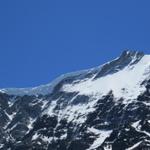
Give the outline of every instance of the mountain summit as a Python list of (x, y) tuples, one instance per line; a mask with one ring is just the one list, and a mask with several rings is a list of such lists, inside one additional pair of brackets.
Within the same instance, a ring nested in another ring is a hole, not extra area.
[(0, 121), (0, 150), (63, 150), (135, 150), (150, 149), (150, 55), (145, 55), (144, 53), (135, 51), (124, 51), (119, 57), (103, 65), (90, 69), (66, 74), (59, 77), (49, 84), (33, 88), (29, 88), (15, 89), (16, 88), (1, 89), (0, 96)]
[(70, 78), (75, 77), (75, 80), (78, 76), (81, 79), (89, 76), (89, 77), (94, 75), (95, 77), (95, 79), (100, 77), (105, 76), (109, 74), (117, 72), (130, 64), (130, 65), (135, 63), (141, 60), (142, 57), (147, 56), (146, 54), (145, 56), (143, 52), (136, 51), (132, 51), (126, 50), (124, 51), (123, 51), (121, 55), (117, 58), (116, 59), (106, 63), (107, 64), (102, 65), (98, 67), (81, 71), (65, 74), (59, 77), (55, 80), (50, 83), (49, 84), (36, 87), (30, 88), (13, 88), (1, 89), (1, 93), (2, 92), (13, 95), (30, 95), (41, 94), (43, 95), (50, 94), (55, 86), (60, 82), (62, 81), (60, 80), (65, 80), (66, 78)]

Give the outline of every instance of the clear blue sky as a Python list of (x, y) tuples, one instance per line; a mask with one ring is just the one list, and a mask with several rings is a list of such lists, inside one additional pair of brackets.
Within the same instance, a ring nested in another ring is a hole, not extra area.
[(139, 0), (127, 0), (123, 1), (119, 0), (54, 0), (1, 0), (0, 3), (0, 87), (23, 87), (34, 86), (47, 83), (54, 79), (55, 77), (68, 72), (75, 71), (92, 67), (97, 66), (118, 56), (122, 50), (126, 49), (141, 50), (149, 54), (150, 46), (150, 1), (148, 0), (143, 1)]

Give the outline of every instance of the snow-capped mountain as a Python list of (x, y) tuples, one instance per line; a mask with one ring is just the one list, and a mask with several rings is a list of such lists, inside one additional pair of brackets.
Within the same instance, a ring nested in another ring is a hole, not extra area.
[(73, 73), (66, 74), (61, 76), (49, 84), (33, 88), (28, 88), (16, 89), (14, 88), (2, 89), (0, 91), (0, 150), (82, 150), (135, 150), (150, 149), (150, 55), (146, 55), (142, 52), (130, 51), (124, 51), (121, 56), (112, 61), (98, 67)]

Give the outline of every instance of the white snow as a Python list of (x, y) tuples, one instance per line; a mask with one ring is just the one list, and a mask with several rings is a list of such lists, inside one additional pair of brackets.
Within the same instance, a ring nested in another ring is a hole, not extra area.
[(141, 141), (137, 143), (131, 147), (126, 149), (127, 150), (132, 150), (139, 146), (142, 142), (143, 141)]
[(89, 131), (95, 134), (96, 135), (100, 134), (101, 133), (100, 130), (96, 129), (93, 127), (89, 128), (88, 127), (88, 131)]
[(48, 114), (53, 115), (54, 113), (54, 111), (53, 111), (57, 104), (57, 99), (56, 101), (52, 101), (49, 107), (48, 106), (48, 110), (47, 108), (43, 113), (44, 114)]
[(30, 117), (28, 123), (28, 128), (30, 131), (33, 127), (33, 124), (36, 119), (34, 119)]
[(43, 103), (41, 107), (42, 109), (43, 110), (47, 104), (49, 102), (45, 100), (42, 100), (42, 104)]
[(133, 127), (137, 129), (141, 128), (140, 127), (139, 124), (141, 120), (137, 121), (132, 124), (132, 128)]
[(43, 136), (42, 139), (44, 142), (51, 143), (51, 142), (54, 138), (53, 137), (49, 137)]
[(69, 77), (73, 77), (74, 76), (86, 74), (93, 71), (93, 70), (97, 70), (99, 69), (99, 65), (98, 67), (93, 68), (79, 71), (68, 73), (62, 75), (58, 77), (54, 80), (51, 82), (47, 84), (34, 87), (20, 88), (8, 88), (0, 89), (0, 92), (5, 93), (12, 95), (21, 95), (19, 96), (26, 95), (35, 95), (44, 94), (42, 95), (50, 94), (53, 90), (56, 85), (62, 80), (65, 78)]
[[(66, 84), (63, 88), (64, 91), (69, 92), (79, 91), (80, 94), (92, 95), (96, 95), (98, 94), (100, 96), (106, 94), (111, 90), (113, 90), (114, 94), (117, 98), (123, 97), (127, 99), (133, 99), (135, 98), (141, 93), (145, 90), (145, 87), (140, 85), (143, 80), (147, 78), (150, 70), (150, 55), (144, 55), (143, 57), (137, 64), (131, 65), (137, 58), (136, 54), (132, 57), (132, 61), (127, 67), (122, 70), (121, 70), (116, 73), (107, 75), (96, 80), (85, 78), (81, 81), (80, 80), (76, 81), (72, 84)], [(4, 92), (8, 94), (19, 95), (34, 95), (43, 94), (43, 95), (51, 93), (56, 85), (65, 78), (69, 77), (73, 77), (79, 75), (86, 75), (87, 73), (94, 72), (99, 72), (100, 70), (104, 65), (102, 65), (97, 67), (90, 69), (65, 74), (55, 79), (55, 80), (48, 84), (35, 87), (27, 88), (12, 88), (0, 89), (0, 92)], [(105, 63), (109, 65), (110, 62)], [(93, 77), (97, 76), (95, 74)]]
[(132, 128), (133, 126), (135, 129), (135, 130), (141, 133), (143, 133), (150, 137), (150, 133), (146, 131), (142, 131), (141, 129), (141, 125), (139, 125), (139, 122), (141, 121), (138, 121), (132, 124)]
[(39, 136), (37, 133), (35, 133), (32, 138), (32, 141), (36, 140)]
[(150, 106), (150, 103), (148, 102), (141, 102), (147, 106)]
[(55, 108), (57, 104), (57, 99), (56, 101), (52, 101), (50, 105), (43, 113), (44, 114), (49, 114), (51, 116), (56, 114), (58, 117), (58, 122), (59, 124), (60, 120), (65, 119), (68, 121), (66, 122), (71, 122), (75, 123), (80, 124), (84, 123), (86, 119), (88, 113), (93, 111), (95, 110), (94, 106), (96, 103), (98, 99), (91, 98), (91, 99), (88, 103), (82, 104), (79, 103), (78, 105), (67, 105), (67, 106), (63, 108), (63, 107), (57, 111), (54, 111), (54, 107)]
[(0, 144), (0, 148), (3, 148), (4, 144)]
[(7, 116), (11, 122), (15, 116), (17, 112), (15, 112), (10, 115), (5, 111), (4, 111)]
[(10, 131), (17, 127), (19, 123), (17, 123), (14, 125), (9, 129), (7, 130)]
[(1, 89), (0, 91), (1, 93), (5, 93), (5, 90)]
[(136, 99), (137, 97), (138, 96), (145, 91), (145, 86), (140, 84), (146, 79), (149, 78), (150, 66), (150, 55), (145, 55), (137, 64), (131, 65), (131, 64), (124, 68), (124, 69), (117, 72), (113, 74), (110, 74), (100, 78), (93, 80), (93, 78), (89, 79), (85, 80), (87, 81), (82, 81), (78, 83), (72, 84), (65, 84), (62, 89), (63, 91), (68, 92), (79, 92), (80, 95), (86, 95), (95, 96), (99, 95), (99, 97), (100, 97), (107, 94), (112, 90), (114, 95), (116, 98), (120, 98), (122, 97), (127, 100), (132, 99)]
[(10, 115), (5, 111), (7, 110), (4, 110), (5, 113), (9, 119), (8, 123), (4, 126), (4, 128), (5, 130), (14, 118), (17, 113), (18, 112), (15, 112)]
[(94, 150), (103, 144), (103, 143), (107, 137), (109, 137), (112, 132), (112, 130), (99, 130), (92, 127), (93, 128), (88, 128), (88, 130), (98, 136), (97, 137), (97, 138), (90, 147), (91, 148), (86, 149), (89, 150)]
[(63, 134), (60, 138), (61, 140), (66, 139), (67, 135), (67, 133)]
[(52, 140), (57, 140), (57, 138), (55, 137), (49, 137), (45, 136), (35, 133), (32, 138), (32, 141), (39, 139), (37, 138), (43, 139), (41, 140), (47, 143), (51, 143)]

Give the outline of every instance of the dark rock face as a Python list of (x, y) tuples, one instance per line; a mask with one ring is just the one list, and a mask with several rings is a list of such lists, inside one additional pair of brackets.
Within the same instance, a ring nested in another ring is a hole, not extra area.
[[(68, 122), (63, 117), (60, 121), (56, 114), (49, 115), (45, 114), (41, 115), (42, 109), (40, 109), (41, 104), (37, 98), (35, 97), (26, 96), (22, 98), (20, 97), (16, 99), (14, 104), (8, 109), (9, 113), (14, 110), (17, 109), (19, 113), (15, 115), (11, 122), (7, 121), (7, 127), (1, 129), (0, 132), (1, 138), (0, 136), (1, 143), (5, 145), (2, 149), (6, 149), (10, 148), (16, 150), (22, 149), (27, 150), (33, 149), (44, 150), (82, 150), (88, 149), (98, 137), (94, 132), (88, 132), (89, 128), (94, 128), (100, 131), (112, 131), (109, 137), (107, 137), (104, 141), (96, 150), (103, 149), (110, 144), (113, 150), (124, 150), (130, 147), (139, 142), (139, 149), (149, 146), (147, 142), (150, 140), (150, 122), (149, 124), (150, 116), (150, 107), (143, 104), (148, 100), (144, 98), (150, 96), (150, 93), (146, 92), (142, 95), (138, 97), (137, 102), (131, 103), (127, 106), (122, 103), (122, 99), (118, 100), (120, 101), (117, 105), (114, 101), (113, 93), (110, 92), (109, 94), (98, 100), (95, 106), (95, 110), (87, 115), (87, 118), (83, 124), (77, 124), (72, 122)], [(32, 123), (33, 128), (29, 130), (28, 125), (29, 118), (33, 118), (36, 120)], [(139, 121), (138, 128), (131, 125), (138, 121)], [(61, 108), (57, 106), (64, 102), (59, 102), (55, 109)], [(27, 101), (21, 103), (22, 99), (24, 101), (25, 98)], [(83, 96), (79, 98), (88, 99)], [(39, 113), (35, 112), (36, 108)], [(34, 101), (34, 108), (32, 105)], [(64, 97), (69, 97), (70, 100), (69, 95)], [(70, 104), (75, 106), (76, 104)], [(32, 109), (33, 115), (31, 112)]]
[(0, 150), (125, 150), (129, 148), (135, 150), (150, 149), (150, 80), (145, 80), (143, 83), (146, 88), (145, 92), (140, 95), (135, 100), (130, 99), (127, 103), (121, 96), (117, 101), (112, 90), (110, 92), (97, 99), (91, 96), (82, 95), (77, 92), (66, 92), (61, 89), (63, 85), (67, 83), (78, 82), (83, 79), (89, 78), (96, 73), (95, 79), (108, 74), (114, 73), (118, 69), (122, 69), (130, 63), (136, 64), (142, 57), (144, 53), (130, 52), (125, 51), (121, 56), (121, 57), (105, 65), (99, 70), (91, 70), (86, 73), (64, 78), (54, 88), (52, 93), (45, 95), (26, 95), (22, 96), (10, 95), (4, 93), (0, 93)]

